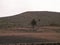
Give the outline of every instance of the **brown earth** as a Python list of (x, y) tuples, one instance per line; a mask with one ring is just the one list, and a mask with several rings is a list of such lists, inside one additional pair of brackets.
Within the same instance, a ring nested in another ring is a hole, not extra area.
[[(41, 38), (50, 40), (55, 41), (56, 41), (60, 42), (60, 33), (56, 32), (53, 31), (53, 29), (57, 29), (56, 30), (60, 29), (60, 27), (41, 27), (37, 30), (43, 31), (41, 30), (47, 30), (47, 31), (47, 32), (44, 32), (44, 31), (40, 33), (41, 32), (19, 32), (13, 31), (9, 30), (11, 31), (6, 31), (2, 33), (1, 30), (0, 32), (1, 32), (0, 35), (1, 36), (19, 36), (30, 37), (40, 39)], [(49, 32), (48, 30), (52, 30), (50, 31)], [(24, 28), (27, 29), (29, 28)]]

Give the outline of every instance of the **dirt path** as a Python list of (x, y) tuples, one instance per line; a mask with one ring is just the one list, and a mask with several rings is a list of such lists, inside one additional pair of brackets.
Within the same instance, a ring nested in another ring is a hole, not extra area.
[(4, 34), (0, 33), (0, 36), (21, 36), (28, 37), (39, 38), (37, 39), (41, 38), (51, 40), (60, 41), (60, 33), (2, 33)]

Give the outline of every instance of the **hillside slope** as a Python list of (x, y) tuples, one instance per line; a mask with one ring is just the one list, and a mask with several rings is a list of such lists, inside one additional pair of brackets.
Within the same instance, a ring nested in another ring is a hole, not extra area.
[[(28, 11), (20, 14), (16, 14), (18, 15), (8, 17), (0, 18), (0, 28), (4, 27), (2, 28), (6, 27), (4, 28), (9, 27), (13, 27), (14, 26), (19, 27), (23, 27), (21, 26), (26, 27), (27, 25), (27, 27), (32, 25), (30, 24), (33, 18), (34, 19), (35, 19), (37, 23), (38, 26), (39, 24), (40, 23), (40, 25), (46, 25), (55, 24), (60, 25), (60, 13), (56, 12), (44, 11)], [(38, 20), (40, 19), (40, 22)]]

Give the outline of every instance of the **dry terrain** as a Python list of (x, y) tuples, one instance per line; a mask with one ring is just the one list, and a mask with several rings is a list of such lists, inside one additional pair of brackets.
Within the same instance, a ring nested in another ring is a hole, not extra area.
[(38, 30), (34, 32), (34, 31), (29, 32), (25, 32), (25, 31), (20, 32), (18, 31), (22, 29), (25, 30), (30, 30), (30, 28), (19, 28), (18, 30), (14, 29), (16, 30), (9, 30), (3, 31), (5, 30), (0, 31), (0, 37), (6, 36), (4, 37), (9, 36), (11, 37), (16, 36), (17, 38), (22, 36), (23, 37), (29, 38), (40, 39), (45, 39), (51, 41), (60, 42), (60, 27), (53, 27), (49, 26), (45, 26), (43, 27), (38, 28), (40, 29), (36, 29)]

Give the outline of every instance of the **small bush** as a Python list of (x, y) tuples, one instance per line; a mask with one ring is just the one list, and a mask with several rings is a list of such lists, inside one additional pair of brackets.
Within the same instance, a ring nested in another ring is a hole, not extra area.
[(52, 23), (48, 26), (60, 26), (60, 25), (53, 23)]

